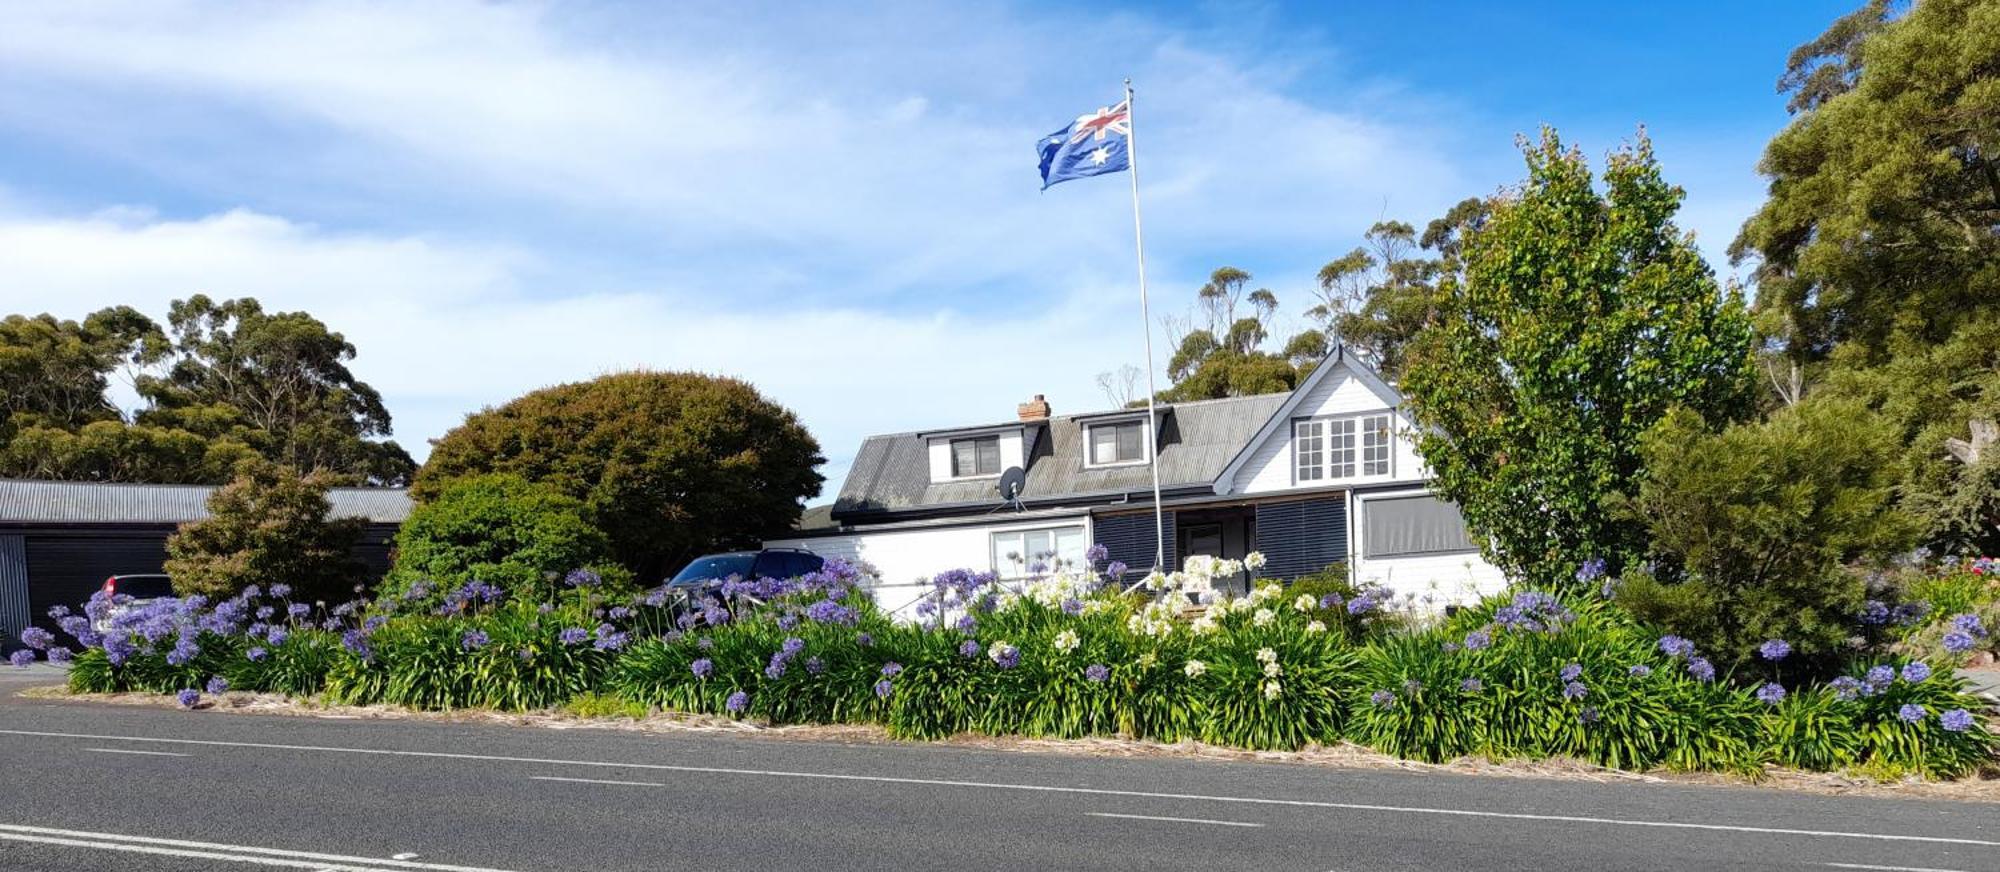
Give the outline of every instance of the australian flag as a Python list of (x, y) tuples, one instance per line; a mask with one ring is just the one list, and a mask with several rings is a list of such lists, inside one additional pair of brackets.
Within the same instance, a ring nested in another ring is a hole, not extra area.
[(1129, 100), (1079, 117), (1063, 129), (1043, 138), (1038, 144), (1043, 190), (1059, 182), (1130, 169), (1129, 137), (1130, 130)]

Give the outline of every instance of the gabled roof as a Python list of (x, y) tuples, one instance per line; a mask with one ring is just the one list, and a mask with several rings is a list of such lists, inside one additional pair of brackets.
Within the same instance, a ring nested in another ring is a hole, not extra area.
[[(41, 523), (64, 524), (112, 523), (175, 524), (208, 518), (207, 500), (216, 486), (82, 482), (0, 479), (0, 523)], [(373, 523), (401, 523), (410, 513), (411, 503), (406, 490), (395, 488), (333, 488), (327, 493), (334, 517), (365, 519)]]
[[(931, 483), (926, 436), (953, 431), (933, 430), (868, 437), (860, 448), (832, 512), (837, 517), (916, 509), (973, 508), (1000, 504), (994, 480)], [(1278, 393), (1163, 405), (1159, 407), (1160, 425), (1157, 438), (1160, 482), (1163, 489), (1206, 487), (1289, 394)], [(1147, 465), (1084, 468), (1083, 429), (1087, 421), (1104, 419), (1108, 412), (1095, 412), (1024, 423), (1029, 428), (1027, 478), (1022, 497), (1024, 504), (1149, 492), (1153, 482)]]
[(1244, 443), (1212, 481), (1216, 494), (1231, 491), (1235, 477), (1252, 458), (1258, 447), (1277, 435), (1290, 421), (1301, 403), (1335, 370), (1345, 370), (1376, 394), (1385, 399), (1389, 407), (1403, 414), (1403, 396), (1369, 366), (1348, 354), (1343, 346), (1336, 346), (1333, 355), (1318, 364), (1308, 376), (1284, 400), (1253, 437)]

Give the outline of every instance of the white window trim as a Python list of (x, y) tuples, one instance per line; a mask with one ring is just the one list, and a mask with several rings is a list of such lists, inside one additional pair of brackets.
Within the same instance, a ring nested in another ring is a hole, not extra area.
[[(1331, 483), (1394, 479), (1396, 463), (1396, 413), (1394, 408), (1342, 414), (1299, 417), (1293, 419), (1289, 451), (1292, 482), (1294, 486), (1314, 486)], [(1321, 459), (1320, 464), (1323, 474), (1319, 479), (1307, 480), (1300, 478), (1299, 451), (1299, 425), (1309, 422), (1329, 423), (1344, 420), (1355, 422), (1352, 451), (1355, 474), (1348, 476), (1332, 475), (1333, 435), (1329, 426), (1321, 434)], [(1366, 473), (1365, 420), (1377, 417), (1386, 418), (1388, 423), (1388, 469), (1381, 473)]]
[[(1083, 428), (1082, 441), (1083, 465), (1085, 469), (1103, 469), (1129, 467), (1146, 465), (1152, 460), (1154, 449), (1153, 428), (1150, 422), (1144, 418), (1134, 419), (1110, 420), (1086, 423)], [(1109, 463), (1096, 463), (1092, 461), (1093, 453), (1092, 431), (1099, 426), (1113, 426), (1135, 423), (1141, 425), (1141, 455), (1139, 459)]]
[[(946, 452), (945, 467), (948, 474), (954, 465), (953, 443), (961, 441), (974, 441), (986, 439), (995, 439), (997, 453), (1000, 437), (998, 433), (978, 434), (949, 437), (939, 437), (938, 441), (944, 442)], [(956, 482), (998, 479), (1005, 472), (1006, 466), (1003, 458), (998, 471), (988, 474), (956, 475), (948, 475), (940, 482)]]
[(1027, 577), (1026, 566), (1032, 562), (1033, 555), (1023, 553), (1020, 566), (1001, 567), (999, 556), (994, 550), (994, 539), (999, 536), (1021, 536), (1024, 542), (1028, 533), (1047, 532), (1051, 534), (1051, 542), (1055, 541), (1055, 533), (1060, 530), (1075, 529), (1081, 534), (1084, 551), (1088, 550), (1093, 541), (1093, 525), (1080, 519), (1041, 524), (987, 530), (986, 549), (992, 570), (1001, 581), (1016, 580)]

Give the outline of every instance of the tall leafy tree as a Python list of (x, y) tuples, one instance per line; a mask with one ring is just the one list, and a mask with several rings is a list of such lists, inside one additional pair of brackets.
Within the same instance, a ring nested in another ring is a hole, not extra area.
[(209, 496), (210, 518), (185, 524), (168, 540), (166, 569), (180, 595), (202, 594), (217, 599), (232, 596), (252, 584), (291, 584), (299, 600), (343, 601), (352, 595), (348, 588), (360, 578), (363, 569), (350, 551), (366, 523), (362, 519), (333, 517), (326, 491), (338, 480), (325, 472), (306, 474), (259, 459), (245, 463), (235, 478)]
[(33, 317), (11, 315), (0, 321), (0, 435), (34, 425), (74, 429), (93, 422), (120, 419), (120, 411), (107, 397), (108, 376), (123, 365), (134, 363), (159, 346), (162, 338), (150, 319), (126, 306), (96, 312), (80, 323), (45, 314)]
[(1483, 227), (1463, 240), (1463, 276), (1446, 274), (1439, 289), (1437, 318), (1415, 339), (1402, 384), (1418, 427), (1418, 448), (1436, 474), (1436, 488), (1462, 508), (1470, 526), (1490, 540), (1490, 557), (1517, 576), (1542, 583), (1561, 582), (1592, 557), (1617, 562), (1644, 550), (1644, 525), (1610, 512), (1608, 501), (1631, 493), (1640, 470), (1639, 436), (1678, 405), (1720, 424), (1749, 410), (1751, 328), (1741, 300), (1721, 289), (1691, 240), (1671, 222), (1684, 193), (1664, 180), (1646, 137), (1609, 158), (1601, 194), (1585, 159), (1549, 131), (1524, 148), (1529, 176), (1519, 189), (1492, 202)]
[[(1226, 265), (1212, 272), (1210, 279), (1197, 293), (1197, 301), (1205, 316), (1205, 325), (1190, 327), (1177, 343), (1166, 368), (1173, 385), (1158, 395), (1165, 401), (1186, 401), (1279, 392), (1293, 388), (1300, 372), (1285, 356), (1261, 350), (1269, 335), (1269, 323), (1279, 304), (1274, 292), (1263, 288), (1246, 291), (1252, 274)], [(1247, 302), (1250, 313), (1237, 318), (1238, 307)]]
[(1761, 328), (1802, 373), (1795, 383), (1861, 400), (1894, 421), (1908, 446), (1902, 487), (1909, 504), (1925, 516), (1931, 542), (1951, 548), (2000, 549), (2000, 496), (1992, 463), (1951, 449), (1993, 426), (2000, 408), (2000, 37), (2000, 5), (1976, 0), (1925, 0), (1898, 14), (1900, 4), (1873, 0), (1794, 52), (1779, 88), (1790, 93), (1795, 119), (1769, 145), (1760, 167), (1770, 181), (1768, 201), (1744, 226), (1731, 253), (1754, 264)]
[(704, 551), (755, 545), (764, 534), (789, 528), (797, 520), (802, 500), (818, 494), (823, 478), (814, 468), (824, 461), (817, 443), (792, 412), (768, 400), (746, 382), (694, 373), (628, 372), (540, 390), (472, 415), (437, 442), (412, 490), (421, 502), (436, 500), (455, 480), (491, 473), (509, 473), (551, 487), (579, 501), (610, 540), (614, 555), (644, 583), (654, 583)]
[(169, 315), (171, 346), (153, 357), (166, 368), (163, 375), (141, 376), (136, 388), (153, 406), (139, 415), (142, 423), (170, 426), (214, 437), (234, 436), (250, 443), (275, 462), (298, 469), (327, 471), (380, 484), (402, 484), (414, 470), (414, 462), (394, 441), (374, 441), (391, 433), (391, 418), (378, 392), (353, 374), (346, 364), (357, 355), (353, 344), (304, 311), (268, 313), (252, 298), (216, 301), (197, 295), (172, 305)]

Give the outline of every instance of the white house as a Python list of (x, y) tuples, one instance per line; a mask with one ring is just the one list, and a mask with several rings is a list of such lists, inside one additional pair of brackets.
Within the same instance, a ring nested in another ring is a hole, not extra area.
[[(968, 568), (1018, 576), (1036, 554), (1079, 561), (1089, 544), (1102, 544), (1112, 559), (1143, 573), (1155, 563), (1156, 541), (1148, 460), (1158, 452), (1167, 562), (1201, 554), (1238, 559), (1254, 549), (1268, 558), (1263, 577), (1296, 578), (1344, 561), (1355, 577), (1446, 605), (1500, 590), (1504, 576), (1481, 558), (1455, 506), (1428, 493), (1426, 467), (1415, 452), (1401, 396), (1365, 364), (1339, 352), (1287, 393), (1161, 405), (1152, 421), (1144, 408), (1055, 417), (1039, 395), (1007, 422), (868, 437), (830, 511), (810, 513), (798, 531), (766, 542), (766, 547), (794, 547), (874, 565), (883, 581), (877, 600), (893, 610), (919, 595), (921, 581), (945, 569)], [(1003, 472), (1022, 469), (1025, 481), (1016, 500), (1003, 500), (999, 487)]]

